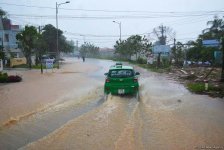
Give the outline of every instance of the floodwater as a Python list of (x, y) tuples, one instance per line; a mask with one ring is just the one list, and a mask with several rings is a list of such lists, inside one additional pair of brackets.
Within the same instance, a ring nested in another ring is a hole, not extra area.
[[(170, 80), (164, 75), (153, 73), (137, 67), (135, 68), (141, 73), (140, 82), (140, 102), (131, 96), (119, 96), (111, 95), (105, 100), (103, 96), (103, 90), (104, 74), (113, 63), (112, 61), (87, 59), (88, 65), (94, 65), (98, 68), (85, 74), (86, 80), (97, 82), (98, 84), (94, 83), (95, 88), (90, 89), (84, 94), (78, 97), (68, 97), (68, 99), (55, 104), (43, 111), (38, 112), (10, 126), (5, 126), (0, 129), (0, 149), (61, 149), (110, 150), (127, 150), (170, 149), (174, 150), (187, 149), (197, 149), (213, 147), (218, 148), (224, 148), (224, 100), (219, 98), (211, 98), (207, 96), (191, 94), (185, 87), (177, 82)], [(88, 87), (89, 85), (82, 85)]]

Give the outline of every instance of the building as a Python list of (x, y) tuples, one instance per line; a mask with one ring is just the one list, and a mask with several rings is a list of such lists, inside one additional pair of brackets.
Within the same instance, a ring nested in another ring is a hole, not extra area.
[(21, 51), (22, 50), (18, 48), (18, 44), (16, 38), (16, 34), (20, 32), (21, 30), (20, 26), (18, 25), (13, 25), (11, 24), (11, 20), (6, 18), (0, 18), (0, 44), (3, 48), (3, 52), (4, 52), (6, 57), (10, 58), (11, 57), (18, 57), (16, 58), (23, 56)]

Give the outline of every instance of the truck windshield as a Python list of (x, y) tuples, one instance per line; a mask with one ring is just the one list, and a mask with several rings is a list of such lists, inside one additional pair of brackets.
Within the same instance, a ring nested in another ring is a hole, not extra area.
[(109, 77), (116, 78), (122, 78), (133, 77), (134, 75), (134, 74), (133, 70), (127, 69), (123, 69), (121, 70), (113, 70), (109, 71)]

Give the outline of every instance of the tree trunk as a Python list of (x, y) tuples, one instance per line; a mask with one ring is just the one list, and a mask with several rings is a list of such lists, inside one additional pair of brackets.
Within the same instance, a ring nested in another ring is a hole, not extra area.
[(161, 53), (159, 51), (157, 61), (157, 67), (160, 67), (161, 61), (160, 56), (161, 58)]
[(29, 69), (33, 68), (32, 67), (32, 64), (31, 55), (29, 57)]
[(32, 68), (31, 59), (31, 54), (29, 54), (25, 56), (27, 60), (27, 64), (29, 67), (30, 70)]

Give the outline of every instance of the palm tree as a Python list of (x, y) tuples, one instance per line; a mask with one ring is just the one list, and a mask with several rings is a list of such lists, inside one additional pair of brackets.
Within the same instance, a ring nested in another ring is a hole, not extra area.
[(0, 8), (0, 17), (2, 18), (6, 16), (7, 14), (4, 10)]
[(217, 16), (215, 16), (213, 21), (209, 21), (208, 20), (207, 25), (211, 25), (210, 29), (209, 27), (210, 31), (219, 31), (224, 29), (224, 22), (221, 18), (220, 20)]
[(224, 20), (220, 19), (216, 16), (215, 16), (213, 21), (209, 21), (208, 20), (207, 25), (211, 26), (208, 28), (203, 30), (203, 34), (208, 36), (212, 36), (214, 38), (220, 39), (224, 33)]

